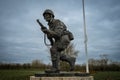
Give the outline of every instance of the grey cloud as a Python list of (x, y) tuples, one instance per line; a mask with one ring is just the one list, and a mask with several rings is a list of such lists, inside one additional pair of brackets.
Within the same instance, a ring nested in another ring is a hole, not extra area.
[[(69, 5), (67, 0), (50, 0), (52, 1), (46, 0), (37, 0), (33, 1), (25, 0), (13, 0), (7, 1), (1, 0), (0, 3), (0, 14), (1, 12), (0, 19), (0, 47), (1, 51), (0, 52), (0, 56), (2, 56), (2, 58), (0, 58), (0, 61), (7, 61), (11, 60), (13, 63), (16, 59), (16, 62), (29, 62), (33, 60), (34, 59), (42, 59), (47, 63), (49, 60), (47, 56), (50, 56), (46, 50), (46, 48), (43, 42), (43, 34), (40, 30), (39, 32), (39, 27), (35, 20), (40, 17), (41, 22), (45, 24), (47, 26), (45, 21), (43, 19), (42, 14), (45, 9), (48, 8), (52, 9), (55, 13), (56, 18), (58, 18), (64, 22), (73, 33), (75, 37), (75, 39), (72, 43), (76, 44), (76, 49), (80, 51), (80, 52), (77, 59), (77, 63), (81, 62), (81, 63), (85, 61), (84, 44), (83, 24), (82, 13), (82, 5), (81, 0), (77, 0), (73, 1), (74, 0), (69, 0)], [(93, 58), (98, 58), (99, 55), (103, 53), (109, 54), (112, 60), (113, 59), (119, 60), (120, 59), (116, 56), (120, 56), (119, 54), (120, 42), (120, 38), (119, 34), (120, 30), (119, 25), (120, 25), (119, 20), (119, 15), (120, 16), (119, 12), (120, 10), (119, 5), (120, 1), (118, 0), (107, 0), (103, 1), (97, 0), (85, 0), (86, 18), (87, 25), (88, 41), (88, 55)]]

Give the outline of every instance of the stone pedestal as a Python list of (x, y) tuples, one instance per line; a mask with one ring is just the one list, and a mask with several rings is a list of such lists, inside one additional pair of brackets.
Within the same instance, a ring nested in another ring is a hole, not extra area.
[(30, 80), (94, 80), (93, 77), (94, 76), (81, 77), (40, 77), (30, 76)]
[(30, 80), (94, 80), (93, 77), (93, 76), (88, 75), (90, 74), (84, 73), (78, 73), (74, 72), (70, 73), (72, 72), (69, 72), (65, 73), (67, 72), (64, 72), (60, 73), (48, 73), (50, 74), (44, 73), (38, 73), (34, 75), (36, 76), (30, 76)]

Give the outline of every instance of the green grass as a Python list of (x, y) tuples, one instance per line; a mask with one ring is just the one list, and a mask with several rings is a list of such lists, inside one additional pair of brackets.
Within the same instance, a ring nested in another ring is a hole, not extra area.
[[(38, 70), (27, 69), (29, 70), (19, 69), (21, 70), (0, 70), (0, 80), (30, 80), (30, 76), (34, 75), (36, 73), (42, 72)], [(112, 71), (108, 72), (99, 72), (92, 74), (94, 76), (94, 80), (120, 80), (120, 72), (117, 72)]]
[(107, 71), (105, 72), (98, 72), (94, 74), (93, 73), (94, 79), (95, 80), (120, 80), (120, 72), (111, 71)]
[(0, 70), (0, 80), (30, 80), (30, 76), (34, 75), (36, 73), (41, 71), (35, 70)]

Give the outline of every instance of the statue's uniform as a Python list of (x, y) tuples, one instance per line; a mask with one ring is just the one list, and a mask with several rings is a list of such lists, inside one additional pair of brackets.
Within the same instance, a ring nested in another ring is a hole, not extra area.
[(61, 54), (61, 51), (65, 50), (68, 46), (70, 44), (70, 40), (68, 36), (68, 35), (65, 34), (65, 33), (67, 30), (67, 28), (65, 24), (59, 20), (57, 19), (53, 19), (52, 21), (48, 23), (49, 27), (49, 30), (55, 33), (52, 35), (48, 35), (48, 39), (49, 37), (52, 38), (53, 44), (50, 50), (51, 54), (52, 64), (53, 64), (53, 68), (58, 69), (59, 69), (59, 60), (70, 62), (69, 63), (71, 67), (71, 71), (73, 68), (75, 67), (73, 67), (75, 62), (75, 58), (66, 56), (65, 54)]

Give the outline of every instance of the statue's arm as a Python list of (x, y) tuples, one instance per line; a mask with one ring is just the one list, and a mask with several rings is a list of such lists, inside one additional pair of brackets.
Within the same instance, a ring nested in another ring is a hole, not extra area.
[(66, 27), (63, 22), (62, 22), (58, 20), (55, 22), (55, 26), (54, 31), (49, 30), (49, 34), (53, 37), (55, 38), (59, 38), (63, 35), (63, 31), (67, 28)]

